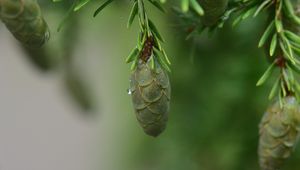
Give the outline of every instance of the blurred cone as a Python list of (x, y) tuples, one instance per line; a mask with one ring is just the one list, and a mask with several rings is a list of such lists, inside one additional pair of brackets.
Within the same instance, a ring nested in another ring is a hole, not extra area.
[(14, 36), (17, 39), (23, 44), (28, 47), (33, 48), (38, 48), (42, 46), (49, 38), (50, 34), (46, 23), (42, 16), (41, 11), (39, 5), (36, 0), (0, 0), (0, 18), (5, 24), (9, 30)]
[(68, 70), (65, 75), (65, 84), (68, 91), (70, 95), (79, 106), (85, 111), (91, 111), (93, 110), (95, 106), (94, 99), (92, 96), (91, 90), (89, 88), (86, 83), (80, 75), (73, 71), (69, 70)]

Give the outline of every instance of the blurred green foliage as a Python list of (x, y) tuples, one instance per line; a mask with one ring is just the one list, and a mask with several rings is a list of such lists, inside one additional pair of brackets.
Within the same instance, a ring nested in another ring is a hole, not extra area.
[[(257, 152), (258, 138), (258, 124), (269, 102), (267, 98), (272, 81), (259, 89), (255, 85), (258, 79), (267, 67), (268, 63), (263, 50), (257, 48), (257, 44), (264, 30), (266, 18), (248, 20), (233, 28), (229, 21), (224, 28), (212, 33), (206, 32), (189, 40), (185, 40), (187, 27), (183, 27), (174, 14), (169, 10), (168, 15), (164, 16), (156, 10), (150, 12), (166, 37), (166, 45), (169, 53), (172, 58), (172, 71), (170, 75), (172, 88), (171, 110), (167, 130), (159, 137), (154, 139), (142, 134), (142, 129), (132, 140), (133, 146), (129, 146), (130, 142), (126, 142), (125, 148), (131, 148), (121, 152), (119, 156), (126, 164), (119, 165), (121, 170), (250, 170), (259, 169)], [(103, 14), (102, 18), (92, 21), (105, 25), (109, 24), (113, 25), (117, 22), (123, 22), (125, 27), (126, 20), (118, 21), (114, 19), (125, 13), (117, 9), (124, 10), (124, 6), (129, 4), (119, 2), (113, 9), (107, 9), (110, 16)], [(295, 152), (290, 160), (285, 165), (284, 169), (298, 170), (298, 161), (300, 157), (300, 152)], [(118, 41), (114, 35), (109, 42), (122, 43), (130, 40)], [(130, 52), (130, 43), (123, 47)], [(80, 18), (88, 17), (94, 11), (86, 10), (89, 15)], [(122, 103), (127, 106), (132, 103)], [(138, 122), (129, 122), (135, 124)]]

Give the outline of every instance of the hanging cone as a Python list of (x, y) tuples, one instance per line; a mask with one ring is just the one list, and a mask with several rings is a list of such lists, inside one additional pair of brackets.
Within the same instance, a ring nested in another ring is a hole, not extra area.
[(168, 115), (170, 102), (170, 86), (169, 79), (166, 72), (156, 62), (156, 70), (152, 69), (148, 64), (140, 60), (137, 67), (131, 76), (129, 94), (130, 92), (132, 96), (132, 100), (136, 115), (137, 119), (142, 127), (145, 133), (151, 136), (155, 137), (162, 133), (166, 127), (168, 119)]
[(23, 44), (31, 48), (37, 48), (42, 46), (49, 38), (49, 32), (48, 27), (45, 21), (42, 16), (40, 8), (36, 0), (0, 0), (0, 18), (5, 24), (9, 30), (14, 36), (17, 39)]
[(300, 106), (298, 102), (297, 104), (296, 98), (292, 96), (284, 97), (283, 103), (283, 107), (281, 109), (279, 101), (277, 101), (270, 106), (267, 110), (260, 124), (260, 129), (259, 133), (260, 135), (258, 152), (259, 156), (260, 166), (262, 170), (278, 170), (282, 165), (285, 159), (289, 158), (293, 150), (297, 143), (297, 140), (299, 136), (300, 124)]

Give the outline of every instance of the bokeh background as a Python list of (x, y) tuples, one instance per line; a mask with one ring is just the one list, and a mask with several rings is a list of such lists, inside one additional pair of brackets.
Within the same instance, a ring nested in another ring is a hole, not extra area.
[[(36, 66), (2, 23), (0, 27), (0, 158), (0, 170), (197, 170), (258, 170), (257, 156), (258, 124), (263, 113), (269, 102), (267, 98), (272, 81), (262, 87), (255, 87), (256, 82), (268, 65), (263, 49), (257, 49), (257, 44), (265, 26), (266, 17), (246, 20), (233, 29), (229, 21), (224, 27), (213, 34), (207, 32), (185, 41), (186, 29), (169, 8), (166, 15), (152, 8), (149, 13), (160, 29), (166, 40), (165, 46), (172, 61), (172, 70), (170, 77), (172, 88), (171, 108), (168, 126), (165, 132), (156, 139), (145, 135), (135, 119), (127, 89), (129, 84), (130, 66), (125, 64), (125, 59), (136, 43), (138, 27), (136, 21), (131, 29), (125, 28), (131, 4), (127, 1), (115, 2), (94, 19), (91, 15), (100, 3), (94, 2), (88, 5), (68, 19), (60, 32), (55, 31), (65, 15), (69, 3), (52, 3), (48, 1), (40, 1), (44, 15), (51, 30), (51, 38), (48, 44), (50, 61), (56, 67), (49, 71)], [(77, 77), (84, 85), (94, 109), (88, 111), (74, 96), (65, 82), (67, 72), (63, 61), (67, 61)], [(283, 169), (299, 170), (300, 150), (296, 151)]]

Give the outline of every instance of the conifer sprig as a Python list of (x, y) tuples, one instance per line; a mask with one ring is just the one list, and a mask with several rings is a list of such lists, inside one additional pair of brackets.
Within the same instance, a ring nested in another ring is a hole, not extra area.
[[(263, 85), (270, 77), (275, 69), (279, 70), (276, 81), (273, 86), (269, 95), (269, 99), (273, 99), (277, 95), (280, 102), (285, 97), (292, 94), (296, 96), (298, 101), (300, 101), (300, 86), (299, 81), (295, 78), (300, 72), (300, 37), (294, 28), (300, 26), (300, 17), (296, 15), (291, 0), (239, 0), (229, 4), (227, 10), (220, 18), (218, 23), (209, 29), (214, 29), (218, 27), (222, 27), (227, 20), (234, 14), (238, 14), (232, 25), (236, 25), (242, 21), (250, 17), (256, 17), (261, 13), (268, 10), (271, 19), (264, 33), (263, 33), (258, 45), (260, 47), (267, 47), (269, 56), (273, 61), (269, 67), (262, 76), (257, 83), (257, 87)], [(194, 31), (188, 34), (201, 33), (205, 28), (205, 26), (201, 26), (201, 22), (194, 20), (195, 15), (187, 15), (177, 10), (176, 11), (185, 23), (194, 23)]]
[[(181, 0), (180, 7), (181, 5), (181, 11), (184, 13), (186, 13), (190, 11), (191, 9), (197, 13), (198, 15), (203, 16), (205, 12), (204, 11), (202, 7), (197, 1), (198, 0)], [(165, 0), (160, 0), (161, 3), (165, 3), (167, 1)]]
[[(138, 37), (138, 41), (136, 46), (129, 55), (126, 60), (127, 64), (132, 62), (131, 69), (133, 70), (135, 69), (140, 59), (142, 59), (146, 62), (150, 61), (151, 65), (151, 69), (155, 69), (155, 63), (159, 63), (165, 70), (170, 71), (170, 61), (166, 53), (161, 44), (164, 40), (153, 21), (149, 17), (145, 9), (144, 0), (134, 0), (128, 21), (127, 25), (129, 28), (132, 24), (135, 18), (138, 18), (138, 22), (140, 27), (140, 32)], [(152, 5), (162, 11), (165, 11), (159, 1), (152, 0), (148, 0)]]
[[(193, 35), (201, 34), (203, 30), (208, 29), (211, 31), (213, 31), (220, 25), (224, 24), (225, 20), (229, 18), (224, 16), (228, 8), (228, 0), (209, 0), (211, 1), (203, 0), (196, 0), (192, 2), (196, 4), (203, 10), (202, 16), (201, 14), (199, 18), (199, 13), (195, 10), (188, 10), (189, 4), (193, 3), (188, 0), (182, 0), (182, 5), (181, 9), (174, 8), (174, 10), (177, 15), (181, 19), (181, 23), (183, 23), (183, 25), (187, 25), (188, 29), (188, 34), (187, 39), (191, 37)], [(229, 13), (226, 13), (226, 15), (229, 15), (230, 11)], [(193, 29), (189, 28), (193, 27)]]
[[(145, 7), (144, 2), (147, 1), (160, 11), (165, 12), (165, 10), (160, 2), (156, 0), (133, 0), (133, 5), (129, 17), (127, 25), (128, 29), (131, 25), (137, 16), (140, 28), (139, 38), (138, 36), (138, 42), (136, 46), (129, 55), (126, 60), (127, 64), (132, 62), (131, 68), (133, 71), (136, 67), (138, 62), (142, 55), (146, 55), (146, 51), (148, 56), (147, 61), (151, 62), (151, 65), (154, 70), (156, 61), (166, 70), (170, 72), (170, 61), (166, 53), (161, 44), (164, 40), (153, 21), (148, 17)], [(80, 10), (83, 7), (88, 4), (91, 0), (75, 0), (64, 18), (58, 28), (58, 32), (60, 30), (64, 22), (68, 19), (72, 12)], [(107, 0), (99, 6), (95, 11), (93, 15), (95, 17), (104, 9), (115, 0)], [(147, 40), (152, 39), (154, 43), (148, 42), (152, 45), (151, 48), (147, 49), (148, 51), (145, 50)], [(201, 8), (199, 5), (196, 9), (196, 3), (191, 3), (193, 8), (197, 11), (201, 13)], [(64, 0), (53, 0), (53, 2), (59, 2)]]
[(200, 4), (196, 1), (198, 0), (181, 0), (181, 7), (182, 11), (186, 13), (187, 12), (189, 11), (189, 8), (192, 8), (197, 14), (201, 16), (204, 15), (204, 11)]
[(256, 10), (253, 15), (255, 17), (261, 11), (268, 8), (272, 8), (271, 9), (270, 15), (273, 16), (267, 28), (263, 34), (261, 38), (258, 47), (267, 47), (269, 55), (273, 60), (273, 62), (267, 70), (259, 80), (257, 86), (264, 84), (271, 74), (275, 68), (279, 69), (279, 73), (277, 75), (277, 80), (274, 84), (270, 93), (269, 98), (270, 99), (277, 95), (279, 98), (280, 103), (282, 107), (283, 98), (289, 95), (295, 95), (300, 102), (300, 86), (299, 81), (294, 78), (300, 68), (300, 36), (292, 29), (300, 26), (300, 19), (295, 13), (291, 0), (274, 0), (266, 0), (252, 8)]
[(300, 37), (294, 28), (300, 26), (300, 17), (296, 15), (291, 0), (266, 0), (262, 1), (258, 0), (241, 0), (234, 3), (225, 13), (223, 17), (224, 21), (228, 19), (232, 13), (239, 13), (238, 17), (234, 20), (233, 25), (236, 25), (242, 21), (250, 17), (255, 17), (264, 11), (268, 10), (271, 20), (270, 19), (266, 29), (262, 35), (257, 47), (267, 47), (269, 56), (273, 61), (269, 67), (258, 81), (256, 85), (259, 86), (263, 85), (271, 76), (275, 69), (279, 69), (278, 77), (271, 90), (269, 95), (269, 99), (273, 99), (277, 95), (282, 106), (283, 98), (289, 95), (295, 95), (300, 102), (300, 86), (299, 81), (295, 78), (296, 74), (300, 73)]

